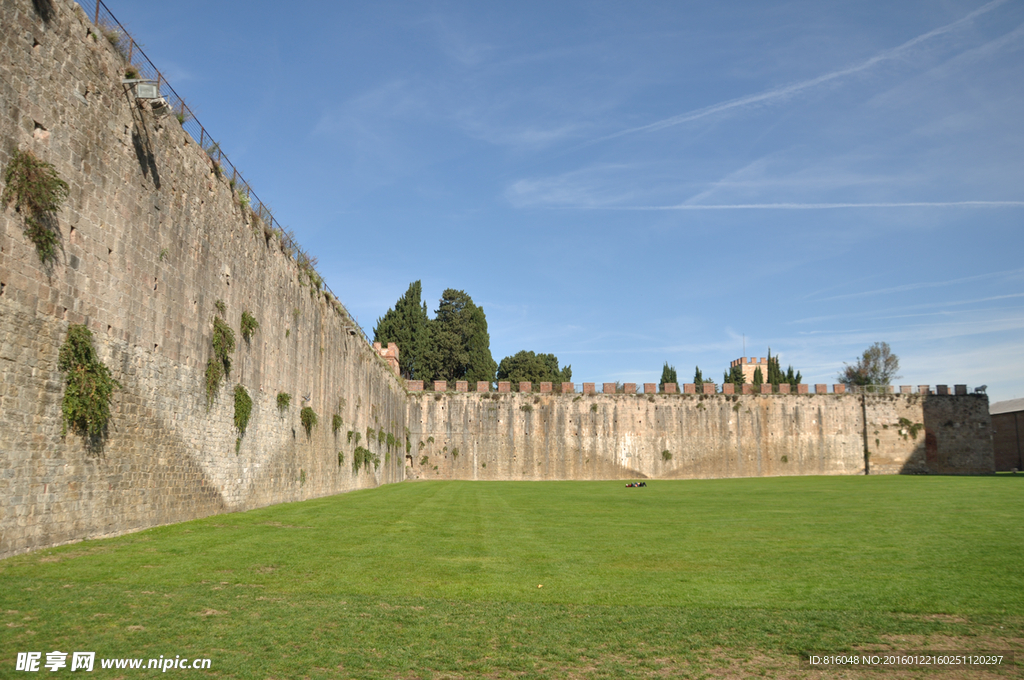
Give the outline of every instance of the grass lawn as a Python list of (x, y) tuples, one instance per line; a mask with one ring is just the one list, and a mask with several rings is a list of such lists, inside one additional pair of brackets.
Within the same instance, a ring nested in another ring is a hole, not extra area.
[[(0, 561), (0, 677), (32, 677), (14, 671), (17, 652), (94, 651), (100, 657), (204, 657), (213, 660), (210, 670), (168, 671), (187, 677), (265, 678), (690, 677), (843, 677), (842, 672), (801, 669), (801, 654), (860, 650), (1015, 651), (1017, 664), (990, 671), (901, 671), (902, 677), (1006, 677), (1024, 674), (1024, 476), (952, 477), (879, 476), (649, 482), (648, 488), (626, 489), (623, 482), (414, 482), (194, 521), (107, 540), (89, 541)], [(96, 661), (96, 678), (133, 677), (157, 672), (101, 669)]]

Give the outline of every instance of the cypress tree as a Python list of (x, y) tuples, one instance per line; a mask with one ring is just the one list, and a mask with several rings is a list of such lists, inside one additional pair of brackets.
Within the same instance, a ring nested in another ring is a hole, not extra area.
[(662, 375), (659, 385), (662, 390), (666, 383), (678, 384), (677, 372), (674, 366), (670, 366), (666, 360), (664, 365)]
[(418, 280), (410, 284), (407, 291), (396, 303), (395, 307), (387, 311), (384, 316), (378, 319), (374, 332), (374, 341), (385, 345), (390, 342), (397, 343), (399, 350), (399, 366), (401, 375), (407, 379), (431, 380), (432, 376), (427, 356), (430, 352), (429, 320), (425, 303), (421, 303), (422, 286)]

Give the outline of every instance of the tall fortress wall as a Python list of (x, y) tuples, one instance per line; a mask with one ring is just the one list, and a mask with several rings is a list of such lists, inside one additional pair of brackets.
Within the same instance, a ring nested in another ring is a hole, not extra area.
[(412, 392), (407, 418), (414, 450), (407, 458), (407, 476), (421, 478), (549, 480), (553, 479), (720, 478), (729, 477), (858, 474), (882, 474), (909, 473), (978, 474), (994, 471), (987, 397), (972, 395), (875, 394), (601, 394)]
[[(44, 23), (29, 0), (2, 0), (0, 10), (0, 169), (19, 148), (53, 164), (71, 190), (59, 217), (64, 252), (52, 268), (44, 267), (23, 230), (23, 218), (9, 206), (0, 211), (0, 557), (86, 537), (107, 535), (224, 512), (311, 498), (403, 479), (402, 460), (376, 441), (364, 444), (380, 457), (380, 466), (353, 472), (346, 433), (371, 427), (401, 436), (405, 425), (405, 394), (400, 382), (360, 336), (344, 312), (300, 278), (296, 262), (249, 220), (228, 182), (174, 117), (136, 109), (122, 86), (123, 61), (76, 4), (55, 0), (56, 16)], [(100, 357), (123, 387), (114, 393), (108, 438), (98, 451), (73, 432), (62, 438), (63, 377), (56, 363), (70, 324), (87, 324)], [(208, 410), (204, 381), (218, 299), (224, 301), (224, 318), (237, 335), (231, 370)], [(233, 389), (243, 384), (253, 400), (252, 418), (236, 452)], [(249, 311), (260, 324), (248, 345), (238, 332), (242, 311)], [(301, 407), (310, 406), (320, 418), (309, 439), (298, 419)], [(282, 412), (277, 405), (278, 392), (291, 394), (291, 406)], [(342, 416), (342, 430), (333, 434), (333, 414)], [(339, 466), (338, 452), (345, 448), (346, 461)]]
[[(58, 217), (63, 251), (55, 264), (44, 267), (23, 230), (24, 218), (6, 205), (0, 213), (0, 558), (33, 549), (226, 512), (321, 496), (408, 479), (572, 479), (679, 478), (864, 473), (866, 459), (872, 473), (922, 472), (983, 473), (993, 470), (987, 398), (980, 396), (784, 394), (576, 394), (409, 392), (365, 340), (339, 304), (310, 283), (280, 240), (254, 221), (229, 183), (174, 117), (137, 106), (121, 84), (125, 63), (74, 2), (53, 0), (54, 15), (45, 22), (30, 0), (0, 0), (0, 169), (19, 148), (52, 163), (71, 191)], [(62, 437), (63, 377), (57, 357), (71, 324), (86, 324), (100, 357), (123, 387), (114, 392), (108, 435), (98, 447), (72, 432)], [(237, 335), (231, 371), (208, 406), (203, 375), (212, 351), (213, 318), (221, 314)], [(233, 389), (240, 383), (253, 398), (253, 418), (240, 442), (234, 424)], [(239, 333), (243, 310), (261, 324), (248, 344)], [(320, 418), (308, 437), (298, 413), (308, 405)], [(352, 462), (358, 446), (379, 460), (354, 472)], [(278, 409), (277, 393), (291, 394), (289, 408)]]

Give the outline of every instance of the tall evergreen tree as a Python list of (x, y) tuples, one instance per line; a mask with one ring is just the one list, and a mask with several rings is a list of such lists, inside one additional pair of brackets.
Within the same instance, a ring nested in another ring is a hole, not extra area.
[(752, 385), (755, 390), (759, 390), (760, 386), (764, 383), (764, 379), (763, 374), (760, 367), (757, 367), (754, 372), (752, 381)]
[(662, 390), (666, 383), (678, 384), (677, 372), (674, 366), (670, 366), (666, 360), (663, 370), (659, 385)]
[(469, 295), (459, 290), (445, 289), (431, 325), (431, 337), (434, 354), (435, 379), (479, 381), (493, 381), (497, 366), (490, 353), (486, 319), (483, 309), (475, 305)]
[(732, 367), (724, 373), (724, 383), (731, 383), (735, 385), (743, 385), (746, 381), (743, 372), (742, 365), (737, 365)]
[(374, 342), (379, 342), (385, 345), (390, 342), (397, 343), (399, 350), (399, 365), (401, 375), (407, 379), (417, 379), (430, 380), (432, 376), (428, 368), (425, 354), (430, 353), (429, 320), (425, 303), (421, 303), (422, 286), (419, 280), (410, 284), (406, 293), (396, 302), (395, 307), (388, 310), (383, 317), (379, 318), (374, 329)]
[(702, 390), (702, 386), (704, 382), (701, 371), (698, 365), (695, 369), (694, 383), (698, 393)]

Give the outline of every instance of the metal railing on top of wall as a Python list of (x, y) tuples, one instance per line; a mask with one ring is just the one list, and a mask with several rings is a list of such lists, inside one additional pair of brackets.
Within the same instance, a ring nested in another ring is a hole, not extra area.
[[(249, 207), (260, 220), (274, 230), (287, 251), (292, 252), (301, 265), (303, 257), (307, 265), (311, 267), (311, 258), (295, 241), (284, 227), (277, 221), (269, 207), (257, 196), (250, 185), (222, 151), (219, 145), (200, 122), (181, 96), (174, 89), (124, 27), (101, 0), (96, 0), (93, 22), (99, 28), (102, 35), (125, 59), (126, 67), (134, 70), (137, 78), (155, 81), (159, 85), (161, 96), (176, 115), (183, 128), (219, 167), (221, 172), (230, 179), (234, 189), (247, 198)], [(369, 344), (369, 340), (362, 328), (321, 276), (317, 273), (322, 286), (340, 308), (363, 340)]]

